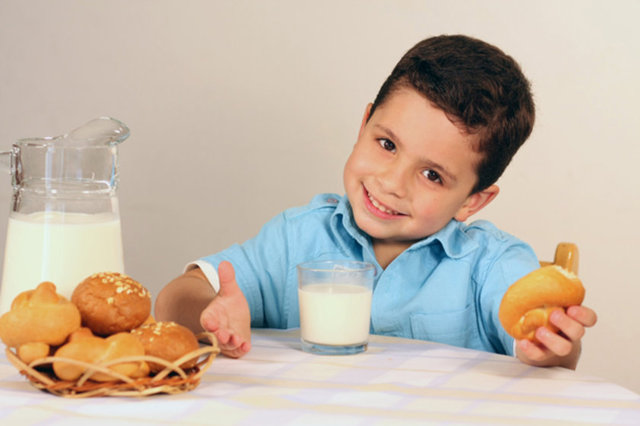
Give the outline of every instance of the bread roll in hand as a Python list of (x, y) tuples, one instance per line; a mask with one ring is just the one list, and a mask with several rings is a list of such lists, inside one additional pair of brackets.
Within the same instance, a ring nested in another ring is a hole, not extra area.
[[(97, 364), (126, 357), (144, 356), (144, 348), (136, 337), (127, 332), (121, 332), (105, 338), (94, 336), (88, 328), (81, 328), (70, 336), (69, 342), (60, 347), (53, 356), (81, 361), (92, 364)], [(149, 375), (149, 367), (145, 361), (133, 361), (111, 365), (109, 369), (131, 378), (139, 378)], [(53, 366), (54, 372), (61, 380), (76, 381), (87, 369), (81, 366), (62, 361), (54, 361)], [(120, 379), (108, 374), (97, 372), (90, 377), (91, 380), (102, 382), (115, 381)]]
[(18, 349), (18, 355), (27, 363), (48, 355), (50, 346), (56, 346), (64, 343), (69, 335), (80, 328), (81, 322), (80, 312), (74, 304), (57, 293), (55, 285), (50, 282), (42, 282), (33, 290), (29, 290), (21, 293), (12, 301), (11, 309), (0, 317), (0, 337), (7, 346)]
[(550, 265), (538, 269), (525, 276), (509, 287), (502, 300), (499, 311), (499, 318), (506, 332), (518, 340), (526, 339), (534, 341), (537, 328), (544, 326), (557, 333), (557, 328), (549, 322), (549, 317), (554, 310), (563, 310), (570, 306), (579, 305), (583, 302), (585, 290), (579, 278), (575, 275), (556, 265)]

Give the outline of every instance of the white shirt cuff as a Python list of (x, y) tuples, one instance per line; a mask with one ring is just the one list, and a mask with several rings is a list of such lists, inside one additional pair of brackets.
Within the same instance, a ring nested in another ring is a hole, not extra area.
[(196, 266), (199, 267), (206, 277), (217, 295), (219, 293), (220, 287), (218, 274), (216, 270), (213, 265), (205, 261), (201, 260), (196, 260), (186, 265), (184, 269), (185, 272), (189, 270), (194, 269)]

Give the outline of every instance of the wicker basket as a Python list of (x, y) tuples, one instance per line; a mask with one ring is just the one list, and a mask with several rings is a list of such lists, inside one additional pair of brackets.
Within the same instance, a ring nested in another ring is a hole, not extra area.
[[(7, 348), (6, 353), (7, 358), (22, 374), (26, 376), (34, 387), (51, 393), (58, 396), (77, 398), (100, 396), (146, 396), (163, 393), (168, 394), (174, 394), (189, 391), (197, 387), (201, 377), (211, 364), (220, 350), (215, 336), (210, 333), (201, 333), (197, 337), (208, 342), (196, 350), (172, 362), (148, 355), (122, 358), (99, 364), (90, 364), (72, 359), (57, 357), (48, 357), (37, 360), (28, 365), (19, 358), (14, 350)], [(166, 366), (163, 370), (152, 376), (139, 379), (132, 379), (107, 368), (111, 365), (135, 361), (144, 361), (157, 363)], [(85, 367), (86, 371), (77, 381), (62, 381), (53, 374), (52, 363), (60, 361)], [(89, 380), (95, 372), (105, 373), (111, 376), (116, 380), (109, 382), (97, 382)], [(193, 368), (185, 369), (180, 368), (181, 364), (194, 359), (198, 361)]]

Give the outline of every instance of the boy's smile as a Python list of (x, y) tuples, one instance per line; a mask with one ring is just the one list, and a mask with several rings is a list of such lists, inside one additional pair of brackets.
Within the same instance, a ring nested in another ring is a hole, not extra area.
[(366, 110), (357, 141), (344, 169), (344, 183), (357, 225), (374, 239), (374, 248), (384, 246), (395, 247), (395, 256), (415, 242), (440, 230), (453, 218), (463, 221), (479, 210), (497, 195), (498, 189), (494, 186), (475, 194), (469, 195), (476, 182), (476, 166), (482, 156), (473, 149), (474, 136), (464, 132), (450, 121), (442, 110), (434, 106), (423, 96), (412, 88), (399, 88), (369, 116), (370, 106)]
[(379, 217), (383, 219), (392, 219), (401, 217), (403, 214), (397, 211), (391, 209), (380, 202), (373, 197), (363, 185), (363, 188), (366, 196), (364, 200), (366, 208), (374, 215)]

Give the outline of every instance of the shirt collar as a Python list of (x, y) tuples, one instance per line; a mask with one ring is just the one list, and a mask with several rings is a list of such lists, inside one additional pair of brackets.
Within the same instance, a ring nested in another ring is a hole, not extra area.
[[(477, 243), (468, 236), (464, 231), (465, 225), (453, 218), (447, 225), (437, 232), (428, 237), (413, 244), (408, 250), (416, 250), (434, 243), (439, 243), (447, 256), (451, 258), (460, 258), (474, 250), (478, 247)], [(348, 199), (345, 194), (339, 201), (337, 206), (332, 216), (331, 225), (337, 235), (341, 236), (339, 243), (347, 247), (352, 245), (343, 239), (351, 237), (356, 240), (362, 247), (371, 246), (371, 238), (356, 225)]]
[[(348, 246), (353, 245), (344, 240), (345, 238), (349, 238), (356, 240), (362, 247), (371, 246), (371, 240), (370, 236), (361, 230), (357, 225), (353, 216), (351, 206), (346, 195), (344, 195), (339, 201), (337, 206), (332, 216), (331, 225), (337, 235), (341, 236), (343, 239), (339, 243)], [(344, 234), (346, 230), (347, 235)]]
[(454, 259), (463, 257), (478, 248), (477, 243), (466, 234), (464, 230), (466, 225), (452, 218), (447, 225), (437, 232), (428, 237), (413, 244), (408, 250), (414, 250), (434, 243), (439, 242), (445, 253), (449, 257)]

